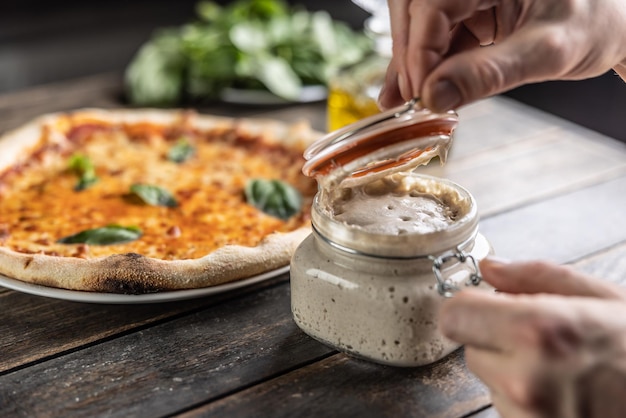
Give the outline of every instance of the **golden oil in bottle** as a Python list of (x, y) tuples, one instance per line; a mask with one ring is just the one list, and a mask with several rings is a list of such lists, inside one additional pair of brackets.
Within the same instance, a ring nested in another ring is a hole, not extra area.
[(343, 69), (329, 82), (329, 92), (327, 110), (327, 129), (332, 131), (379, 112), (377, 98), (384, 81), (389, 58), (377, 54), (373, 54), (363, 61)]
[(375, 47), (372, 52), (362, 61), (342, 69), (329, 82), (329, 94), (327, 103), (327, 127), (330, 132), (379, 112), (377, 101), (379, 93), (384, 83), (386, 73), (391, 57), (392, 45), (387, 4), (385, 0), (376, 0), (372, 2), (352, 1), (374, 15), (365, 21), (365, 33), (369, 35), (374, 42)]

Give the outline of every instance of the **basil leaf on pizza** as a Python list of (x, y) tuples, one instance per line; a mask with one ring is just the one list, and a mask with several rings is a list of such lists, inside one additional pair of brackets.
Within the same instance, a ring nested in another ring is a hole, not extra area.
[(75, 173), (78, 176), (78, 180), (73, 190), (80, 191), (84, 190), (95, 184), (99, 180), (95, 173), (95, 169), (92, 162), (89, 157), (81, 154), (75, 154), (71, 156), (68, 164), (71, 171)]
[(167, 157), (170, 161), (180, 164), (190, 159), (195, 153), (195, 149), (186, 139), (182, 138), (169, 150)]
[(56, 242), (63, 244), (78, 244), (82, 243), (92, 245), (109, 245), (130, 242), (136, 240), (142, 236), (142, 231), (138, 228), (133, 226), (127, 227), (113, 224), (104, 227), (85, 230), (75, 234), (60, 239)]
[(299, 191), (290, 185), (280, 180), (252, 179), (246, 184), (245, 191), (245, 195), (248, 203), (256, 207), (267, 214), (284, 220), (289, 219), (300, 211), (302, 204), (302, 197)]
[(130, 188), (131, 193), (140, 198), (145, 203), (152, 206), (177, 207), (178, 203), (172, 194), (165, 189), (157, 186), (145, 184), (141, 184), (135, 183)]

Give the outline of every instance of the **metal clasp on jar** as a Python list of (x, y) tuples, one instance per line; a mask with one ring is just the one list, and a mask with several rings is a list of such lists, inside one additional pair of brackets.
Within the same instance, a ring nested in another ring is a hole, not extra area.
[(482, 277), (476, 259), (471, 255), (464, 252), (457, 247), (456, 252), (445, 254), (439, 257), (429, 256), (429, 258), (433, 263), (432, 270), (437, 281), (437, 289), (440, 295), (447, 298), (452, 297), (457, 291), (462, 290), (449, 278), (444, 278), (441, 269), (445, 263), (453, 259), (458, 259), (462, 264), (471, 260), (472, 266), (474, 271), (470, 273), (468, 280), (465, 283), (466, 286), (477, 286), (482, 282)]

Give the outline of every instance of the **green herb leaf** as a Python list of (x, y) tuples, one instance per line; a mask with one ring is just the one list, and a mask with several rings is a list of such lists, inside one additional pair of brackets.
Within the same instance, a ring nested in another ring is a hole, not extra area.
[(222, 13), (222, 6), (212, 1), (202, 1), (196, 4), (196, 12), (201, 19), (207, 22), (212, 22), (217, 21), (220, 17)]
[(300, 93), (302, 86), (301, 80), (291, 67), (287, 61), (282, 58), (265, 55), (257, 56), (256, 60), (258, 71), (257, 76), (258, 80), (262, 82), (269, 91), (280, 97), (291, 100), (297, 99)]
[(241, 22), (232, 27), (229, 32), (229, 37), (234, 46), (243, 52), (252, 54), (266, 50), (269, 46), (269, 44), (264, 26), (262, 24), (253, 22)]
[(181, 50), (181, 42), (178, 30), (171, 29), (166, 31), (161, 31), (141, 47), (126, 70), (125, 77), (126, 88), (130, 101), (137, 105), (167, 106), (178, 102), (182, 94), (183, 85), (184, 57)]
[(133, 226), (129, 227), (125, 227), (118, 225), (112, 224), (104, 227), (86, 230), (60, 239), (56, 243), (69, 244), (74, 244), (83, 243), (91, 245), (109, 245), (130, 242), (136, 240), (142, 236), (142, 231), (138, 228)]
[(356, 63), (373, 50), (373, 41), (361, 31), (355, 31), (343, 22), (334, 20), (324, 11), (311, 12), (282, 0), (233, 0), (223, 6), (216, 1), (200, 1), (196, 8), (199, 19), (170, 30), (157, 32), (139, 51), (127, 68), (126, 81), (129, 98), (133, 104), (144, 105), (174, 104), (186, 99), (203, 100), (220, 98), (226, 88), (265, 90), (285, 99), (293, 100), (299, 97), (304, 85), (326, 85), (330, 77), (342, 67)]
[(84, 176), (80, 178), (79, 179), (74, 188), (74, 190), (79, 191), (85, 190), (86, 189), (90, 187), (99, 181), (100, 180), (96, 177)]
[(75, 154), (70, 157), (69, 164), (69, 169), (75, 173), (79, 178), (73, 190), (82, 191), (96, 183), (99, 179), (96, 175), (94, 166), (90, 159), (86, 156), (81, 154)]
[(186, 161), (194, 155), (196, 149), (184, 138), (180, 138), (174, 146), (170, 148), (167, 157), (170, 161), (177, 163), (182, 163)]
[(246, 184), (245, 191), (245, 195), (248, 203), (256, 207), (269, 215), (285, 220), (295, 215), (300, 211), (302, 204), (302, 197), (298, 190), (286, 183), (278, 180), (252, 179)]
[(146, 203), (153, 206), (175, 207), (179, 205), (171, 193), (160, 187), (152, 185), (142, 184), (133, 184), (130, 189), (131, 193), (137, 196)]
[(311, 24), (312, 28), (312, 35), (314, 40), (317, 44), (322, 55), (327, 60), (331, 60), (336, 56), (341, 54), (341, 51), (339, 50), (333, 25), (333, 21), (328, 13), (324, 11), (319, 11), (312, 14)]

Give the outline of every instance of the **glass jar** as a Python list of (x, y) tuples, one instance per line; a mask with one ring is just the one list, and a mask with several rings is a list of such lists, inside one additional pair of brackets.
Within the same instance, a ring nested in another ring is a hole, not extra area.
[[(478, 231), (478, 217), (476, 203), (472, 195), (460, 185), (445, 179), (417, 174), (413, 170), (419, 157), (445, 156), (456, 122), (454, 113), (433, 114), (413, 103), (331, 134), (309, 148), (304, 173), (317, 176), (320, 188), (312, 207), (313, 232), (296, 250), (291, 263), (291, 306), (295, 322), (303, 331), (318, 340), (348, 354), (384, 364), (399, 366), (419, 366), (437, 361), (457, 348), (457, 344), (445, 338), (437, 329), (438, 311), (442, 300), (464, 286), (482, 286), (477, 262), (492, 252), (490, 244)], [(386, 147), (376, 147), (377, 141), (386, 139)], [(356, 152), (366, 148), (371, 152)], [(402, 155), (414, 157), (403, 160)]]

